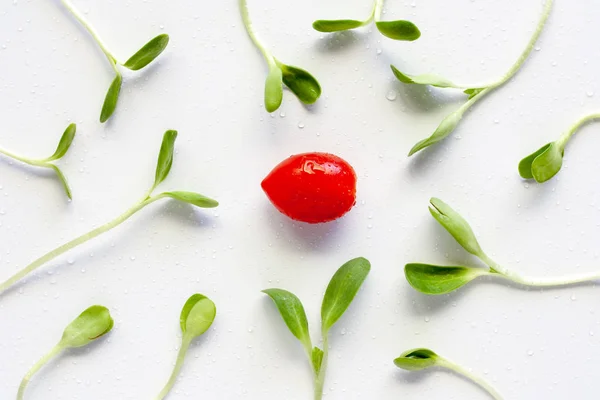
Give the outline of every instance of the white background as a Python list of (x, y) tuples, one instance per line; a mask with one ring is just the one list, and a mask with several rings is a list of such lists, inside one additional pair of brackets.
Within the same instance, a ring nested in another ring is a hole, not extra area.
[[(50, 155), (68, 122), (78, 123), (77, 138), (60, 165), (71, 183), (75, 199), (69, 203), (53, 174), (4, 159), (0, 161), (0, 278), (6, 278), (45, 252), (125, 211), (151, 186), (160, 140), (165, 129), (179, 130), (173, 170), (161, 188), (198, 191), (222, 202), (217, 210), (200, 210), (169, 201), (155, 203), (115, 230), (59, 258), (0, 297), (0, 400), (14, 398), (19, 382), (29, 367), (58, 341), (65, 326), (87, 306), (98, 303), (110, 307), (116, 322), (113, 333), (89, 348), (65, 353), (37, 374), (25, 397), (32, 399), (147, 399), (155, 397), (170, 373), (180, 341), (179, 312), (187, 297), (197, 291), (213, 298), (219, 310), (213, 328), (193, 346), (171, 399), (312, 399), (312, 375), (301, 348), (261, 289), (281, 286), (303, 299), (317, 344), (320, 300), (331, 275), (346, 260), (361, 255), (372, 261), (372, 272), (348, 312), (333, 330), (326, 393), (327, 399), (485, 399), (486, 394), (465, 380), (444, 371), (412, 373), (396, 370), (391, 360), (408, 348), (426, 346), (484, 376), (508, 399), (595, 399), (599, 388), (600, 330), (598, 287), (590, 285), (548, 290), (528, 290), (499, 281), (480, 280), (451, 295), (430, 298), (413, 290), (402, 276), (405, 262), (475, 263), (428, 214), (428, 197), (441, 197), (469, 219), (486, 251), (500, 263), (525, 275), (548, 277), (600, 270), (598, 240), (600, 229), (599, 126), (587, 125), (568, 146), (564, 167), (557, 178), (542, 186), (522, 181), (517, 174), (517, 161), (566, 130), (580, 115), (600, 109), (600, 55), (598, 47), (600, 8), (595, 0), (558, 0), (536, 49), (517, 77), (474, 107), (453, 135), (439, 146), (410, 159), (405, 156), (414, 143), (430, 134), (445, 115), (458, 107), (465, 97), (451, 91), (402, 86), (390, 73), (390, 62), (409, 73), (435, 72), (457, 82), (480, 83), (498, 79), (518, 57), (541, 15), (543, 2), (510, 0), (388, 1), (385, 19), (412, 19), (422, 30), (422, 38), (412, 43), (394, 42), (367, 28), (340, 35), (321, 34), (310, 29), (314, 18), (363, 18), (370, 12), (370, 1), (322, 0), (289, 1), (249, 0), (249, 8), (259, 34), (281, 61), (305, 68), (319, 78), (324, 93), (316, 106), (305, 108), (287, 91), (280, 111), (269, 116), (261, 104), (266, 67), (241, 25), (236, 1), (149, 0), (75, 1), (117, 56), (125, 60), (150, 38), (166, 31), (172, 40), (160, 60), (142, 72), (126, 74), (118, 108), (108, 125), (98, 123), (102, 100), (114, 75), (94, 41), (55, 0), (4, 0), (0, 5), (0, 145), (31, 157)], [(275, 211), (258, 185), (271, 168), (288, 155), (307, 151), (331, 151), (351, 162), (359, 177), (357, 206), (339, 222), (316, 226), (295, 223)]]

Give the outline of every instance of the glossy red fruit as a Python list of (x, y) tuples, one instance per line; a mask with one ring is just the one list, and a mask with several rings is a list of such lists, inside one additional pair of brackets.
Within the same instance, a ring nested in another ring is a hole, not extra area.
[(335, 155), (326, 153), (302, 153), (304, 154), (293, 155), (276, 166), (262, 182), (261, 186), (275, 207), (282, 213), (295, 220), (311, 223), (320, 223), (334, 220), (346, 214), (354, 205), (356, 201), (356, 174), (354, 170), (346, 161)]

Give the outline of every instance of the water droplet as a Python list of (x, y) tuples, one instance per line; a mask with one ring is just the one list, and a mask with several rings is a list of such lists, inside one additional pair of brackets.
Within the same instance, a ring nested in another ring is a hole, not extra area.
[(533, 356), (534, 355), (534, 351), (532, 350), (530, 350), (527, 352), (528, 356)]
[(594, 92), (592, 91), (587, 91), (586, 93), (587, 97), (592, 97), (594, 96)]
[(281, 111), (279, 115), (280, 115), (281, 118), (285, 118), (286, 115), (284, 111)]
[(298, 128), (303, 129), (305, 126), (306, 125), (302, 122), (299, 122), (298, 124)]
[(391, 90), (387, 93), (386, 98), (390, 101), (395, 101), (397, 97), (397, 93), (393, 90)]

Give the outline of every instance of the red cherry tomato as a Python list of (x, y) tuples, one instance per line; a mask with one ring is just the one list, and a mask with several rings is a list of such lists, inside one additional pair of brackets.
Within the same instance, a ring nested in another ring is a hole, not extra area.
[(292, 156), (278, 164), (261, 183), (262, 188), (275, 207), (282, 213), (295, 220), (311, 223), (320, 223), (334, 220), (346, 214), (354, 205), (356, 201), (356, 175), (354, 170), (346, 161), (335, 155), (326, 153), (305, 153)]

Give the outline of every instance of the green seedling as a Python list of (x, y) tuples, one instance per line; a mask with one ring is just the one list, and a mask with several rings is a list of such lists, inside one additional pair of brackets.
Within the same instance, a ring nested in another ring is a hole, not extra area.
[(322, 400), (328, 356), (328, 339), (330, 330), (348, 308), (369, 273), (371, 266), (368, 260), (360, 257), (346, 262), (333, 276), (328, 286), (323, 299), (321, 310), (321, 330), (323, 342), (322, 349), (313, 345), (311, 339), (306, 315), (301, 301), (294, 294), (282, 289), (267, 289), (262, 291), (272, 299), (285, 323), (293, 335), (302, 343), (313, 371), (315, 385), (314, 400)]
[(391, 67), (393, 73), (398, 80), (406, 84), (427, 85), (442, 88), (453, 88), (463, 90), (468, 96), (468, 100), (456, 111), (446, 117), (431, 136), (419, 142), (410, 150), (409, 155), (410, 156), (424, 149), (441, 141), (450, 135), (458, 125), (467, 111), (475, 104), (482, 99), (488, 94), (502, 86), (512, 79), (519, 70), (532, 51), (538, 39), (542, 32), (553, 5), (553, 0), (546, 0), (544, 11), (535, 31), (525, 49), (516, 62), (503, 77), (493, 83), (480, 85), (467, 85), (454, 83), (442, 77), (432, 74), (425, 74), (413, 76), (402, 72), (393, 65)]
[(18, 391), (17, 400), (22, 400), (27, 386), (32, 377), (46, 364), (52, 359), (65, 350), (72, 348), (76, 348), (85, 346), (105, 335), (112, 329), (114, 322), (108, 309), (103, 306), (96, 305), (90, 307), (84, 311), (73, 321), (66, 328), (61, 339), (55, 347), (38, 361), (27, 373), (21, 382)]
[(419, 371), (435, 367), (448, 369), (456, 373), (465, 377), (475, 383), (488, 392), (491, 397), (497, 400), (502, 400), (502, 396), (486, 381), (479, 377), (473, 374), (465, 368), (442, 357), (429, 349), (421, 348), (406, 351), (394, 360), (394, 364), (399, 368), (409, 371)]
[(412, 41), (416, 40), (421, 36), (421, 32), (414, 23), (404, 20), (382, 21), (381, 17), (383, 10), (383, 4), (384, 0), (375, 0), (370, 16), (365, 20), (340, 19), (336, 20), (318, 20), (313, 23), (313, 28), (318, 31), (327, 33), (344, 31), (366, 26), (374, 22), (380, 33), (387, 37), (395, 40), (408, 41)]
[(173, 371), (167, 383), (155, 400), (161, 400), (165, 398), (173, 387), (183, 366), (186, 354), (192, 341), (206, 332), (212, 324), (216, 315), (216, 306), (210, 299), (201, 294), (193, 294), (186, 302), (181, 312), (180, 319), (180, 324), (182, 332), (182, 342)]
[(501, 266), (493, 260), (483, 251), (478, 242), (473, 231), (468, 223), (462, 216), (441, 200), (432, 197), (429, 209), (431, 214), (453, 237), (465, 250), (479, 259), (488, 267), (486, 268), (463, 266), (444, 266), (416, 263), (410, 263), (405, 266), (405, 276), (411, 286), (420, 292), (431, 295), (439, 295), (449, 293), (482, 276), (490, 276), (503, 278), (525, 286), (540, 287), (565, 286), (600, 279), (600, 274), (590, 274), (578, 276), (548, 279), (540, 279), (523, 277)]
[(107, 92), (102, 108), (100, 116), (100, 122), (105, 123), (113, 114), (116, 108), (120, 93), (123, 79), (119, 66), (121, 66), (133, 71), (141, 70), (149, 64), (163, 52), (169, 43), (169, 36), (166, 34), (160, 34), (149, 41), (125, 62), (120, 62), (109, 50), (105, 43), (101, 39), (98, 34), (87, 20), (73, 5), (69, 0), (60, 0), (65, 7), (79, 22), (90, 34), (97, 43), (108, 60), (115, 73), (115, 76)]
[(563, 133), (559, 139), (545, 145), (535, 152), (521, 160), (519, 164), (519, 174), (525, 179), (533, 179), (540, 183), (546, 182), (555, 176), (561, 170), (566, 145), (571, 138), (581, 126), (593, 120), (600, 119), (600, 113), (595, 113), (582, 118), (573, 125), (570, 129)]
[(54, 161), (60, 160), (66, 153), (72, 144), (76, 131), (76, 124), (72, 123), (66, 129), (62, 135), (58, 145), (54, 153), (49, 157), (41, 159), (34, 159), (18, 155), (10, 151), (0, 148), (0, 153), (8, 157), (33, 166), (52, 169), (56, 174), (61, 182), (64, 189), (69, 199), (72, 199), (72, 193), (69, 185), (63, 173), (58, 166), (54, 165)]
[(184, 191), (169, 191), (154, 195), (153, 194), (156, 188), (169, 174), (173, 160), (174, 148), (174, 143), (177, 136), (177, 131), (169, 130), (164, 134), (156, 168), (154, 184), (135, 205), (116, 218), (70, 241), (47, 253), (33, 262), (4, 282), (0, 284), (0, 293), (1, 293), (37, 269), (66, 252), (118, 226), (127, 220), (136, 213), (147, 206), (161, 199), (170, 198), (202, 208), (213, 208), (218, 206), (218, 202), (214, 200), (197, 193)]
[(267, 63), (269, 70), (265, 84), (264, 97), (265, 107), (268, 112), (274, 112), (280, 107), (283, 97), (283, 83), (291, 91), (295, 94), (300, 101), (305, 104), (312, 104), (316, 102), (321, 94), (321, 87), (318, 81), (308, 72), (300, 68), (284, 64), (274, 57), (258, 38), (253, 28), (249, 14), (246, 0), (239, 0), (239, 5), (244, 25), (251, 40), (260, 51)]

